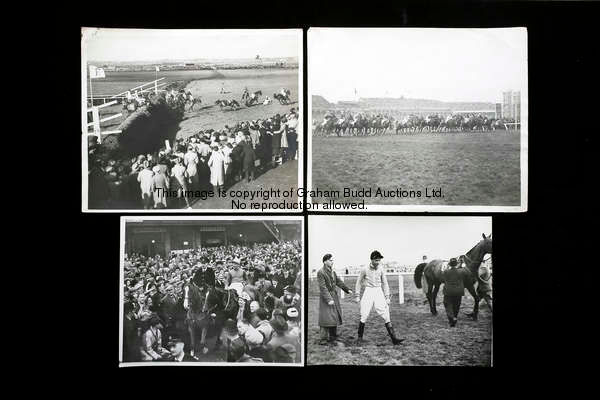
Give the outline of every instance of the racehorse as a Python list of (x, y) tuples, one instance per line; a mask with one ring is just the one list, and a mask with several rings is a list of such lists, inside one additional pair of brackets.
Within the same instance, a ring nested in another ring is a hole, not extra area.
[(272, 97), (278, 100), (280, 104), (285, 105), (285, 104), (289, 104), (290, 101), (289, 94), (284, 95), (280, 93), (274, 93)]
[[(214, 327), (216, 335), (215, 349), (218, 349), (222, 343), (221, 338), (223, 327), (226, 320), (229, 319), (237, 320), (237, 316), (239, 308), (239, 304), (238, 303), (239, 297), (235, 289), (225, 289), (218, 287), (209, 287), (206, 288), (206, 295), (204, 305), (202, 309), (203, 313), (209, 317)], [(203, 337), (205, 337), (205, 331), (208, 327), (203, 327)]]
[(245, 103), (246, 106), (248, 107), (254, 104), (258, 104), (260, 96), (262, 96), (262, 91), (260, 90), (253, 92), (247, 99)]
[[(206, 303), (207, 293), (203, 286), (199, 286), (193, 282), (189, 282), (184, 288), (184, 307), (187, 312), (185, 320), (191, 343), (191, 348), (190, 355), (195, 358), (201, 352), (205, 354), (208, 350), (204, 345), (206, 336), (206, 329), (210, 321), (207, 317), (207, 313), (203, 311)], [(197, 335), (199, 331), (201, 334), (200, 342), (197, 342)]]
[(219, 105), (222, 110), (225, 107), (230, 107), (233, 109), (238, 109), (241, 107), (239, 103), (235, 100), (231, 99), (233, 100), (222, 99), (224, 100), (217, 100), (216, 99), (215, 104)]
[(187, 97), (186, 95), (185, 104), (185, 105), (190, 104), (189, 112), (190, 110), (191, 112), (196, 104), (200, 105), (202, 102), (200, 97), (196, 98), (191, 95), (191, 92)]
[[(483, 260), (485, 254), (492, 254), (492, 239), (491, 234), (487, 237), (483, 234), (483, 239), (464, 255), (460, 257), (465, 264), (467, 269), (470, 273), (470, 278), (465, 280), (464, 284), (474, 300), (474, 307), (473, 312), (468, 315), (475, 320), (477, 320), (479, 305), (480, 300), (474, 286), (480, 279), (478, 273), (480, 264)], [(426, 264), (420, 264), (415, 268), (414, 277), (415, 284), (418, 288), (422, 288), (428, 300), (432, 315), (437, 315), (436, 300), (440, 285), (442, 284), (443, 260), (435, 259)]]

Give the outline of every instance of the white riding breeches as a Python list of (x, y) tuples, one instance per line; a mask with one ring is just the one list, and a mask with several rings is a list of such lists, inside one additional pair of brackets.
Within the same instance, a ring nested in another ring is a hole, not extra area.
[(241, 282), (234, 282), (226, 289), (235, 289), (238, 294), (238, 296), (241, 296), (244, 286), (243, 285)]
[(386, 301), (382, 288), (378, 287), (366, 287), (360, 302), (360, 322), (365, 323), (374, 305), (376, 313), (384, 319), (386, 323), (390, 322), (390, 315), (389, 306)]

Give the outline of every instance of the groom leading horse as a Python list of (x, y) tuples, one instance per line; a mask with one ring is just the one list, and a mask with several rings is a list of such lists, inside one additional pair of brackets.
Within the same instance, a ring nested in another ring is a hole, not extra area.
[[(474, 299), (474, 308), (472, 313), (467, 314), (475, 320), (477, 320), (480, 299), (475, 289), (475, 285), (479, 280), (479, 267), (484, 259), (485, 254), (492, 254), (492, 239), (491, 234), (487, 237), (483, 234), (483, 239), (468, 252), (459, 259), (466, 264), (466, 268), (470, 273), (464, 284), (471, 295)], [(437, 295), (442, 282), (442, 272), (443, 260), (436, 259), (426, 264), (422, 263), (417, 266), (414, 273), (414, 280), (417, 288), (422, 288), (425, 293), (429, 303), (432, 315), (437, 315), (436, 302)]]

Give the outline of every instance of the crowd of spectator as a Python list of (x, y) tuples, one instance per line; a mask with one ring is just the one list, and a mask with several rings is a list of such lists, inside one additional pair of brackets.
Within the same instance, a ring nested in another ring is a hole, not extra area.
[(239, 296), (239, 310), (236, 318), (225, 321), (222, 332), (216, 332), (225, 346), (224, 362), (299, 362), (301, 349), (302, 279), (301, 273), (302, 251), (300, 243), (296, 241), (284, 241), (277, 243), (257, 243), (250, 246), (234, 245), (204, 248), (180, 253), (173, 252), (165, 258), (160, 256), (150, 257), (138, 254), (126, 255), (124, 263), (124, 283), (123, 360), (127, 362), (146, 361), (205, 361), (205, 354), (194, 354), (187, 326), (190, 321), (184, 294), (186, 285), (195, 284), (226, 289), (235, 289)]
[(190, 208), (195, 201), (207, 200), (206, 192), (224, 190), (242, 180), (252, 181), (259, 175), (284, 163), (298, 158), (298, 127), (300, 119), (293, 107), (287, 115), (276, 114), (270, 118), (241, 122), (231, 126), (226, 125), (220, 130), (207, 129), (185, 138), (178, 138), (173, 145), (165, 145), (154, 154), (141, 154), (128, 160), (117, 160), (98, 157), (99, 146), (93, 141), (89, 146), (89, 208), (141, 208), (145, 209)]

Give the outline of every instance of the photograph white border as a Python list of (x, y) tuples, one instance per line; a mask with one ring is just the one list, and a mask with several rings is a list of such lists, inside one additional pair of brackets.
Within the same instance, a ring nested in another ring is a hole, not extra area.
[[(315, 227), (315, 222), (321, 219), (325, 220), (328, 218), (345, 218), (350, 221), (353, 218), (376, 220), (381, 218), (381, 221), (386, 220), (390, 217), (398, 221), (398, 223), (409, 220), (432, 220), (452, 220), (459, 221), (467, 219), (476, 220), (474, 219), (489, 220), (491, 231), (482, 233), (493, 235), (494, 229), (494, 219), (492, 215), (455, 215), (449, 214), (432, 216), (410, 215), (356, 215), (337, 215), (312, 214), (308, 216), (309, 225), (308, 236), (308, 253), (306, 263), (306, 279), (310, 279), (307, 282), (307, 296), (310, 291), (311, 279), (313, 279), (313, 286), (317, 276), (311, 277), (311, 251), (315, 252), (311, 244), (311, 238), (318, 233), (314, 231)], [(446, 367), (486, 368), (490, 368), (494, 367), (494, 315), (491, 311), (490, 353), (490, 364), (483, 366), (451, 365)], [(306, 366), (336, 366), (341, 364), (327, 364), (317, 363), (313, 364), (309, 363), (307, 358)], [(305, 314), (307, 319), (311, 317), (311, 311), (308, 307), (309, 300), (306, 296), (307, 311)], [(438, 259), (445, 256), (440, 254), (436, 255), (434, 253), (429, 260)], [(358, 367), (365, 367), (380, 366), (375, 364), (362, 364)], [(410, 273), (400, 273), (404, 275), (414, 276), (414, 272)], [(464, 297), (472, 299), (471, 295), (467, 292)], [(425, 367), (435, 367), (439, 365), (422, 365)], [(307, 337), (308, 333), (309, 320), (306, 320), (307, 330)], [(407, 365), (405, 367), (417, 367), (420, 365)], [(318, 309), (312, 311), (313, 314), (318, 314)], [(365, 249), (365, 257), (369, 250)], [(319, 258), (323, 255), (320, 254), (315, 257)], [(310, 350), (307, 346), (306, 353)], [(320, 268), (317, 264), (316, 269)], [(424, 306), (428, 307), (427, 302)], [(381, 251), (386, 254), (385, 250)], [(386, 367), (386, 364), (381, 367)]]
[[(304, 293), (306, 274), (305, 246), (304, 239), (305, 222), (303, 216), (186, 216), (147, 216), (139, 215), (137, 216), (121, 216), (120, 221), (120, 249), (119, 272), (119, 354), (118, 359), (119, 367), (154, 366), (212, 366), (216, 367), (237, 366), (266, 366), (303, 367), (305, 364), (305, 346), (306, 336), (304, 319), (307, 315), (304, 297), (308, 294)], [(231, 220), (254, 221), (277, 220), (284, 220), (301, 221), (302, 263), (301, 269), (302, 273), (302, 289), (303, 287), (301, 317), (302, 323), (301, 346), (301, 361), (297, 363), (248, 363), (222, 362), (123, 362), (123, 329), (124, 307), (124, 267), (126, 222), (132, 222), (155, 221), (169, 221), (167, 220), (178, 221), (204, 221), (209, 220), (216, 221)]]
[[(87, 134), (87, 53), (85, 43), (87, 35), (85, 29), (125, 29), (132, 30), (136, 28), (112, 28), (90, 27), (81, 27), (81, 86), (82, 90), (81, 105), (81, 117), (82, 131), (81, 135), (82, 159), (82, 190), (81, 211), (85, 213), (158, 213), (162, 214), (167, 213), (230, 213), (253, 214), (258, 210), (242, 209), (195, 209), (191, 210), (183, 209), (158, 209), (154, 210), (134, 209), (89, 209), (88, 194), (88, 152), (87, 145), (88, 141)], [(305, 138), (307, 130), (303, 125), (304, 105), (304, 62), (303, 53), (304, 49), (303, 36), (303, 28), (291, 28), (289, 29), (177, 29), (181, 31), (185, 30), (194, 31), (204, 31), (208, 33), (239, 33), (296, 32), (298, 39), (298, 102), (297, 106), (298, 112), (301, 117), (299, 122), (300, 132), (298, 143), (298, 180), (296, 184), (298, 189), (303, 187), (304, 168), (303, 161)], [(301, 206), (303, 199), (298, 197), (299, 208), (295, 210), (287, 210), (269, 209), (268, 213), (302, 213)], [(172, 30), (170, 29), (135, 29), (139, 30)]]
[[(446, 29), (496, 29), (517, 28), (525, 30), (526, 40), (525, 44), (527, 51), (527, 72), (526, 83), (521, 91), (521, 121), (520, 144), (520, 196), (521, 204), (517, 206), (443, 205), (369, 205), (365, 203), (365, 209), (361, 210), (355, 209), (325, 210), (312, 208), (308, 211), (315, 213), (325, 213), (348, 212), (354, 213), (369, 212), (439, 212), (456, 213), (460, 212), (491, 213), (503, 212), (512, 213), (526, 212), (528, 208), (528, 114), (529, 56), (527, 43), (528, 33), (526, 27), (508, 27), (504, 28), (442, 28)], [(308, 107), (306, 134), (307, 154), (307, 191), (312, 191), (312, 94), (310, 72), (311, 52), (310, 39), (312, 30), (362, 30), (366, 29), (373, 30), (429, 29), (438, 29), (436, 28), (346, 28), (340, 27), (332, 28), (310, 27), (307, 33), (307, 95)], [(311, 198), (307, 196), (307, 203), (313, 203)]]

